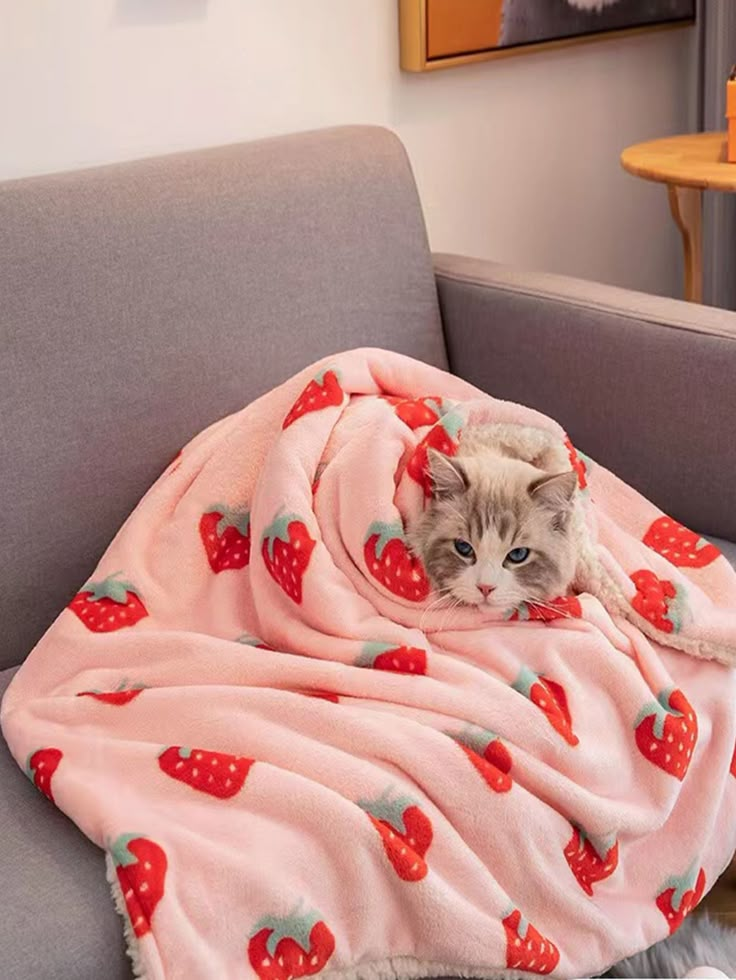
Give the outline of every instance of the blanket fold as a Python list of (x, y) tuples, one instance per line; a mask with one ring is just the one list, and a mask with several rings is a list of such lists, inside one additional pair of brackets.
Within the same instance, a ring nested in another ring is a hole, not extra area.
[[(20, 668), (3, 699), (1, 721), (10, 750), (39, 789), (105, 851), (109, 877), (138, 977), (291, 980), (302, 977), (588, 976), (674, 932), (714, 882), (736, 847), (736, 575), (719, 552), (575, 449), (560, 425), (529, 409), (494, 399), (449, 374), (387, 351), (358, 350), (332, 356), (193, 438), (129, 516), (92, 575)], [(498, 611), (443, 608), (405, 534), (431, 493), (427, 462), (430, 447), (453, 455), (469, 425), (502, 425), (532, 452), (545, 446), (578, 475), (575, 534), (580, 558), (574, 594)]]

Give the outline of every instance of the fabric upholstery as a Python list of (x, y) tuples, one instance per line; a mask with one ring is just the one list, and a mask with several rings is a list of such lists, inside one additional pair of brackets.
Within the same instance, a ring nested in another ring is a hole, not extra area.
[(0, 571), (0, 621), (3, 631), (0, 667), (19, 662), (87, 574), (136, 500), (185, 441), (211, 421), (243, 405), (321, 355), (365, 344), (392, 348), (444, 367), (445, 355), (430, 256), (416, 190), (403, 146), (391, 133), (377, 128), (350, 127), (0, 184), (0, 301), (3, 356), (0, 360), (0, 482), (5, 554), (17, 556)]
[(704, 532), (736, 540), (736, 509), (733, 504), (736, 481), (736, 454), (733, 450), (733, 421), (736, 416), (736, 314), (556, 276), (519, 272), (493, 263), (445, 255), (435, 257), (438, 291), (452, 370), (496, 396), (529, 404), (562, 422), (579, 448), (608, 467), (679, 520)]
[[(4, 741), (0, 738), (0, 867), (1, 871), (0, 974), (4, 980), (130, 980), (131, 966), (125, 954), (121, 920), (115, 911), (106, 879), (104, 853), (79, 832), (76, 826), (38, 792), (18, 768)], [(1, 698), (16, 669), (0, 670), (0, 694)]]
[(719, 538), (710, 537), (710, 538), (722, 552), (730, 563), (736, 570), (736, 542), (729, 541)]

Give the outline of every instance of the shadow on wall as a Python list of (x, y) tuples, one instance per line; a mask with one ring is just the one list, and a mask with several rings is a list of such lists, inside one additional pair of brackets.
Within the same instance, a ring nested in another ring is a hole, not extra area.
[(155, 0), (117, 0), (113, 18), (114, 23), (124, 26), (132, 26), (144, 24), (160, 24), (200, 20), (204, 20), (206, 16), (208, 7), (208, 0)]

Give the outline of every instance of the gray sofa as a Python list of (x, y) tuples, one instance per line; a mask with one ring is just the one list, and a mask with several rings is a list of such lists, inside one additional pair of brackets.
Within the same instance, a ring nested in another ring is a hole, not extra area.
[[(171, 457), (192, 434), (326, 353), (362, 345), (389, 347), (450, 369), (498, 396), (525, 402), (560, 419), (581, 449), (609, 466), (684, 522), (710, 535), (736, 542), (734, 419), (736, 412), (736, 315), (563, 278), (515, 272), (493, 263), (430, 253), (417, 194), (405, 152), (395, 136), (375, 127), (339, 129), (0, 184), (0, 501), (4, 544), (0, 589), (0, 695), (37, 639), (87, 576), (120, 523)], [(108, 893), (102, 854), (26, 780), (2, 744), (0, 748), (0, 976), (5, 980), (110, 980), (131, 976), (118, 919)], [(736, 544), (724, 544), (735, 563)]]

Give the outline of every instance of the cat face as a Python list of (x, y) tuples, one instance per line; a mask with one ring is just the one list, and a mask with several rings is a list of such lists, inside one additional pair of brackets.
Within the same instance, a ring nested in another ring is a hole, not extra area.
[(525, 462), (490, 453), (450, 458), (431, 450), (429, 459), (434, 495), (422, 519), (410, 533), (410, 545), (423, 562), (428, 575), (437, 592), (463, 604), (488, 608), (507, 608), (529, 600), (543, 601), (566, 593), (574, 575), (576, 556), (569, 529), (577, 478), (573, 472), (548, 474)]

